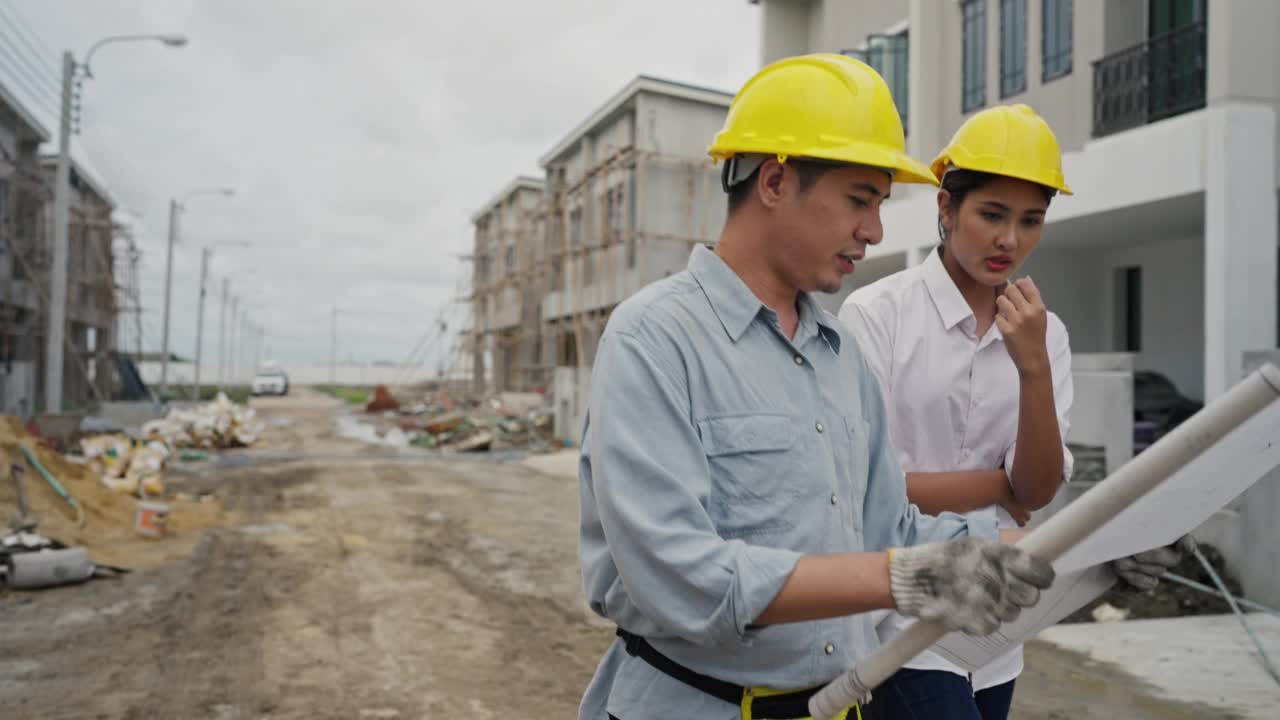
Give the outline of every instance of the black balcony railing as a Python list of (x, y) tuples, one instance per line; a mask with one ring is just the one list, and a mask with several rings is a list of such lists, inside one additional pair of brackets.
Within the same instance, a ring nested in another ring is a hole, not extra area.
[(1153, 122), (1204, 107), (1206, 95), (1206, 23), (1198, 22), (1152, 38), (1141, 44), (1112, 54), (1093, 63), (1094, 95), (1093, 136), (1100, 137)]

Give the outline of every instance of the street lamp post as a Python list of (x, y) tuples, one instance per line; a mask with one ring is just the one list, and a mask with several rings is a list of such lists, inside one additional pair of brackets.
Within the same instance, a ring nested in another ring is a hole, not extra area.
[(201, 195), (220, 195), (226, 197), (234, 196), (234, 189), (224, 187), (220, 188), (200, 188), (190, 191), (180, 200), (171, 197), (166, 260), (165, 287), (162, 326), (162, 348), (161, 391), (162, 395), (167, 394), (167, 386), (170, 348), (170, 320), (172, 281), (173, 250), (178, 238), (178, 224), (180, 213), (185, 209), (185, 205), (191, 198)]
[(337, 318), (340, 311), (338, 307), (334, 306), (332, 310), (331, 325), (331, 341), (330, 364), (330, 385), (336, 387), (336, 358), (337, 336)]
[(204, 308), (207, 292), (206, 288), (209, 262), (214, 247), (224, 246), (247, 247), (250, 243), (233, 241), (231, 242), (217, 243), (205, 246), (202, 250), (201, 259), (201, 272), (197, 316), (194, 376), (194, 399), (199, 401), (200, 397), (201, 374)]
[(156, 40), (169, 46), (178, 47), (186, 44), (186, 37), (179, 35), (129, 35), (103, 38), (93, 45), (87, 53), (83, 64), (77, 62), (70, 51), (63, 52), (62, 64), (58, 151), (55, 173), (51, 277), (45, 367), (45, 408), (51, 412), (60, 412), (62, 404), (63, 360), (66, 318), (68, 260), (69, 254), (68, 241), (70, 198), (70, 144), (73, 95), (80, 80), (79, 71), (83, 71), (83, 77), (92, 77), (90, 63), (93, 55), (101, 46), (114, 42)]
[(219, 390), (221, 390), (226, 379), (225, 374), (226, 346), (226, 314), (229, 291), (230, 276), (225, 276), (222, 281), (221, 304), (219, 315), (218, 371), (218, 378)]
[(238, 310), (240, 298), (238, 295), (232, 297), (231, 312), (228, 325), (228, 337), (229, 341), (227, 354), (228, 372), (227, 380), (229, 384), (234, 384), (236, 376), (235, 362), (236, 324), (238, 316)]

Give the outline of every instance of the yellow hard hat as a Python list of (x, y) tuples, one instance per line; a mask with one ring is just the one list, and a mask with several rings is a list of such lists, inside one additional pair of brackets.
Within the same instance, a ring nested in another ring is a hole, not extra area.
[(882, 77), (866, 64), (839, 54), (819, 53), (783, 59), (764, 67), (744, 85), (732, 102), (723, 129), (718, 133), (708, 151), (715, 160), (724, 160), (742, 153), (776, 155), (783, 163), (788, 158), (807, 158), (878, 167), (891, 171), (896, 182), (939, 184), (926, 165), (906, 155), (904, 130), (889, 89)]
[(994, 106), (975, 114), (964, 123), (932, 163), (933, 174), (940, 180), (949, 166), (1025, 180), (1055, 189), (1065, 194), (1072, 194), (1062, 172), (1060, 147), (1054, 133), (1045, 120), (1026, 104)]

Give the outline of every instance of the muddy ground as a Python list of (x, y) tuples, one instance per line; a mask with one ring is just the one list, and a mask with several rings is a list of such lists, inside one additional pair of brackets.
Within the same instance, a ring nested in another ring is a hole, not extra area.
[[(292, 419), (288, 426), (273, 426), (264, 448), (248, 452), (238, 464), (210, 468), (170, 482), (193, 492), (212, 489), (223, 503), (226, 526), (202, 532), (191, 557), (120, 578), (35, 593), (0, 595), (0, 718), (212, 718), (223, 720), (306, 718), (571, 718), (600, 653), (611, 640), (610, 628), (590, 616), (582, 602), (576, 553), (577, 487), (571, 480), (541, 475), (519, 464), (472, 459), (411, 459), (333, 436), (333, 416), (344, 410), (335, 402), (301, 390), (290, 398), (257, 402), (269, 417)], [(1203, 718), (1214, 715), (1157, 700), (1121, 672), (1033, 642), (1015, 700), (1014, 718), (1107, 719)]]

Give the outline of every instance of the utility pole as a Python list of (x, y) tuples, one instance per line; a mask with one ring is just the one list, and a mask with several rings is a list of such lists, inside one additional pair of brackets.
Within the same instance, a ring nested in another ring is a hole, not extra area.
[(61, 412), (63, 391), (62, 383), (66, 321), (68, 258), (68, 234), (70, 199), (70, 142), (73, 98), (79, 70), (83, 69), (84, 77), (93, 77), (90, 68), (92, 58), (96, 50), (106, 44), (124, 41), (157, 40), (169, 46), (180, 47), (187, 43), (184, 35), (122, 35), (103, 38), (89, 48), (83, 64), (78, 64), (71, 52), (65, 50), (62, 56), (61, 90), (58, 147), (55, 176), (53, 219), (52, 259), (45, 366), (45, 407), (48, 412)]
[(170, 315), (172, 284), (173, 251), (177, 233), (177, 225), (179, 218), (179, 204), (176, 198), (170, 198), (170, 207), (167, 246), (162, 327), (162, 343), (161, 396), (167, 395), (170, 348), (169, 342), (170, 336)]
[(72, 93), (77, 64), (69, 50), (62, 56), (62, 78), (58, 149), (55, 178), (52, 267), (45, 364), (45, 407), (47, 412), (57, 413), (62, 410), (63, 370), (67, 296), (69, 206), (70, 202), (70, 144)]
[(330, 364), (330, 385), (336, 385), (336, 356), (337, 334), (337, 323), (338, 309), (335, 305), (332, 310), (331, 323), (331, 341)]
[(222, 281), (221, 304), (219, 314), (218, 377), (219, 391), (226, 381), (225, 372), (226, 346), (226, 315), (230, 276), (225, 276)]
[(261, 358), (263, 346), (263, 338), (264, 328), (260, 325), (255, 327), (255, 336), (253, 372), (256, 374), (261, 365), (262, 360)]
[(239, 297), (235, 296), (232, 300), (232, 305), (228, 328), (229, 345), (228, 350), (228, 376), (227, 380), (228, 384), (234, 384), (236, 379), (235, 364), (234, 365), (236, 334), (236, 325), (238, 314)]
[(201, 397), (201, 374), (204, 308), (205, 302), (209, 259), (211, 252), (211, 247), (203, 247), (201, 255), (201, 272), (199, 286), (199, 292), (196, 331), (196, 336), (193, 384), (193, 399), (198, 402)]
[(140, 254), (134, 246), (131, 238), (131, 254), (130, 258), (132, 267), (132, 287), (135, 303), (135, 312), (137, 363), (141, 368), (143, 347), (142, 336), (142, 308), (140, 290), (140, 282), (138, 268)]

